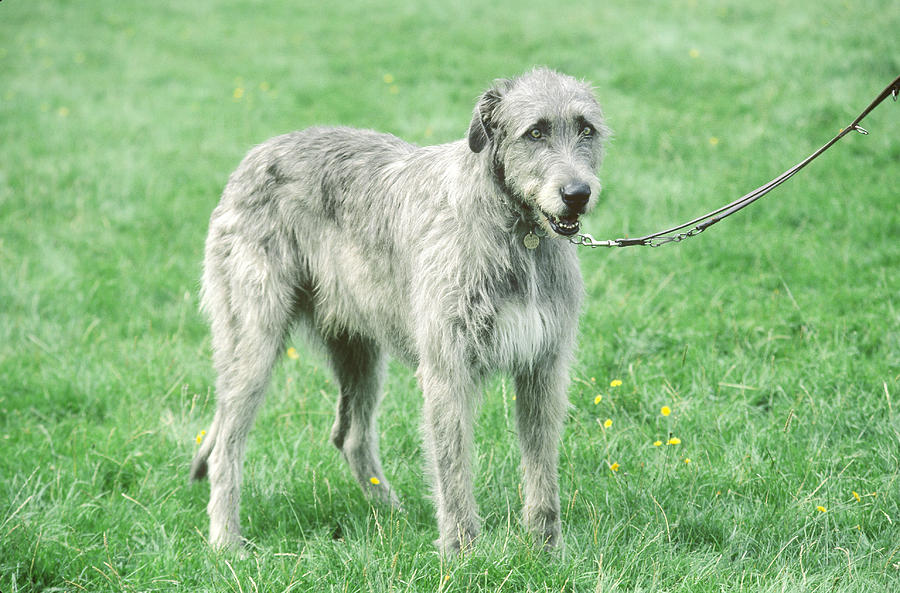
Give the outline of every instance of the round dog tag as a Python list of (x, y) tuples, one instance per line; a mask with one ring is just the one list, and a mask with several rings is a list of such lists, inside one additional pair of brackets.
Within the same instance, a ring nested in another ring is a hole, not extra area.
[(537, 234), (533, 232), (529, 232), (524, 236), (523, 241), (524, 245), (527, 249), (532, 250), (536, 248), (540, 244), (540, 239)]

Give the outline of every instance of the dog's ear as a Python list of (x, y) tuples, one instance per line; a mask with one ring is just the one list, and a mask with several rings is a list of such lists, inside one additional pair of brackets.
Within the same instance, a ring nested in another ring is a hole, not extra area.
[(493, 141), (496, 129), (494, 119), (496, 108), (500, 103), (503, 96), (511, 85), (511, 81), (504, 79), (494, 80), (493, 86), (482, 94), (476, 104), (468, 131), (468, 143), (471, 150), (476, 153), (481, 152), (489, 142)]

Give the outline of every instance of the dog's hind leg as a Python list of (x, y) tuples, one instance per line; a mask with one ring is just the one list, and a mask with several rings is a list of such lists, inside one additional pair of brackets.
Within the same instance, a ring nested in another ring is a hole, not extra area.
[(290, 326), (294, 293), (290, 282), (281, 275), (276, 264), (251, 245), (243, 244), (222, 258), (218, 249), (222, 245), (231, 246), (226, 240), (211, 233), (203, 281), (203, 304), (211, 320), (214, 365), (217, 373), (216, 388), (216, 412), (209, 433), (192, 466), (192, 477), (201, 479), (206, 472), (210, 481), (210, 497), (207, 509), (210, 519), (210, 544), (219, 548), (234, 547), (242, 543), (239, 524), (239, 509), (242, 469), (248, 435), (270, 380), (272, 370), (281, 351)]
[(210, 518), (210, 543), (216, 547), (230, 547), (242, 542), (239, 524), (239, 507), (242, 470), (248, 435), (269, 382), (272, 368), (283, 344), (282, 336), (269, 334), (259, 329), (247, 329), (236, 347), (234, 359), (226, 370), (220, 372), (217, 382), (217, 408), (211, 431), (214, 442), (208, 459), (210, 486), (210, 498), (207, 510)]
[(343, 333), (325, 340), (331, 365), (339, 385), (339, 398), (336, 416), (331, 435), (331, 441), (342, 453), (349, 465), (352, 473), (369, 499), (399, 507), (399, 500), (384, 475), (379, 456), (378, 436), (376, 419), (384, 373), (385, 359), (380, 347), (373, 341), (359, 336)]

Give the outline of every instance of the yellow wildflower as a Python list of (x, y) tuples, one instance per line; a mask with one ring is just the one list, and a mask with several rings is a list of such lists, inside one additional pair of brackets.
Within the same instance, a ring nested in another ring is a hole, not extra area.
[(823, 506), (820, 505), (816, 507), (817, 510), (823, 513), (827, 512), (827, 509)]
[(699, 50), (695, 48), (691, 48), (689, 52), (689, 56), (694, 59), (698, 58), (700, 54)]
[(660, 413), (664, 416), (668, 416), (671, 414), (671, 410), (669, 406), (663, 406), (660, 411)]
[(385, 84), (392, 84), (395, 80), (393, 75), (389, 73), (387, 73), (383, 75), (383, 80)]
[(613, 387), (617, 387), (622, 385), (622, 381), (618, 379), (617, 379), (610, 381), (610, 386)]
[(604, 427), (607, 428), (611, 427), (613, 422), (612, 421), (610, 418), (607, 418), (603, 424)]
[(685, 458), (684, 461), (685, 464), (689, 464), (691, 463), (691, 459), (689, 458)]
[(239, 100), (243, 97), (245, 90), (241, 87), (236, 87), (233, 92), (233, 97), (235, 100)]
[(595, 405), (599, 404), (602, 400), (602, 395), (598, 394), (593, 400)]
[(380, 484), (380, 480), (376, 477), (372, 476), (369, 480), (371, 484), (376, 485), (376, 486)]
[(861, 501), (861, 497), (860, 496), (856, 491), (853, 491), (851, 492), (856, 501), (859, 502)]
[(618, 462), (614, 462), (609, 466), (610, 468), (613, 472), (617, 472), (619, 470), (620, 466), (620, 465)]
[(668, 439), (667, 444), (670, 445), (677, 445), (681, 444), (681, 440), (676, 437), (672, 437)]
[(206, 431), (205, 430), (201, 430), (197, 436), (196, 438), (196, 442), (197, 444), (201, 444), (204, 436), (206, 435)]
[(653, 444), (654, 447), (659, 447), (663, 444), (662, 441), (658, 440), (655, 440)]
[(298, 359), (299, 355), (297, 351), (294, 347), (289, 347), (286, 353), (289, 358), (294, 359)]
[(719, 141), (720, 140), (716, 137), (714, 136), (709, 138), (709, 143), (713, 146), (714, 146), (718, 145)]

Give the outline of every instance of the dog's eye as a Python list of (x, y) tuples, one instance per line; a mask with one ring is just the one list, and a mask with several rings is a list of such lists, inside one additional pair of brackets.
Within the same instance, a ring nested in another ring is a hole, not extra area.
[(582, 136), (589, 137), (593, 135), (595, 131), (593, 127), (589, 125), (585, 125), (582, 129), (580, 133)]
[(529, 136), (533, 139), (539, 139), (543, 137), (543, 133), (542, 132), (539, 128), (535, 127), (536, 128), (532, 128), (528, 133), (528, 137)]

